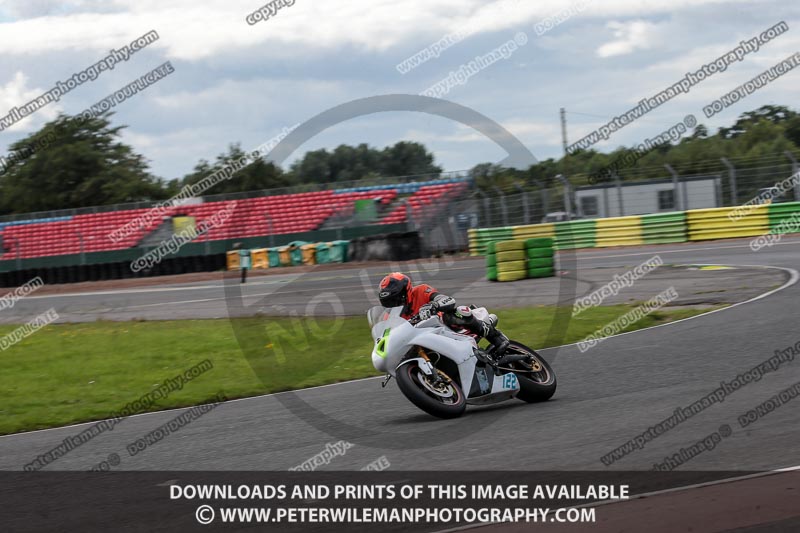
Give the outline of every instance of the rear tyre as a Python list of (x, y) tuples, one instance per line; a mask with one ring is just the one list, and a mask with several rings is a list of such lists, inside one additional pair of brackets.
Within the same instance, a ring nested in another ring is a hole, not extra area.
[(443, 372), (437, 369), (441, 377), (445, 379), (446, 384), (434, 384), (416, 363), (407, 363), (402, 365), (397, 369), (396, 376), (398, 386), (403, 394), (416, 406), (427, 413), (438, 418), (447, 419), (460, 417), (466, 409), (466, 399), (459, 385)]
[(525, 251), (521, 250), (511, 250), (513, 251), (498, 252), (496, 257), (498, 262), (521, 261), (525, 261)]
[(554, 395), (557, 385), (556, 375), (547, 361), (535, 351), (516, 341), (511, 341), (505, 354), (519, 354), (528, 355), (533, 358), (533, 363), (527, 363), (522, 361), (510, 363), (509, 367), (521, 371), (516, 373), (520, 386), (520, 390), (516, 397), (521, 400), (530, 403), (534, 403), (546, 401)]
[(526, 270), (515, 270), (517, 271), (512, 271), (498, 272), (497, 277), (497, 281), (502, 282), (509, 282), (522, 280), (526, 278)]
[(545, 268), (528, 268), (527, 273), (529, 278), (539, 278), (550, 277), (554, 276), (554, 269), (552, 266)]
[(501, 241), (495, 243), (495, 249), (498, 253), (502, 252), (515, 251), (519, 250), (524, 251), (525, 249), (525, 245), (523, 241), (509, 240), (511, 241)]
[(542, 268), (552, 268), (554, 264), (553, 258), (551, 257), (549, 258), (532, 258), (528, 259), (527, 264), (527, 269)]
[(530, 259), (545, 258), (553, 258), (554, 254), (554, 250), (551, 248), (530, 248), (526, 250), (527, 257)]
[(497, 262), (498, 273), (505, 272), (520, 271), (524, 271), (526, 267), (526, 260), (519, 260), (515, 261)]

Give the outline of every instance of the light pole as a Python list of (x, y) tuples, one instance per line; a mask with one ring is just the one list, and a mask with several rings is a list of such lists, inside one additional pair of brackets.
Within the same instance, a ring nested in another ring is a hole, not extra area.
[(565, 211), (567, 216), (567, 220), (572, 220), (572, 214), (571, 207), (572, 203), (571, 198), (571, 187), (569, 182), (562, 174), (558, 174), (554, 177), (563, 183), (564, 189), (564, 203)]
[(527, 194), (524, 190), (516, 181), (513, 185), (521, 194), (523, 209), (523, 224), (530, 224), (529, 215), (529, 206)]
[(503, 223), (504, 226), (508, 226), (508, 219), (507, 208), (505, 200), (505, 196), (501, 189), (499, 189), (496, 185), (492, 185), (492, 187), (497, 193), (500, 199), (500, 204)]

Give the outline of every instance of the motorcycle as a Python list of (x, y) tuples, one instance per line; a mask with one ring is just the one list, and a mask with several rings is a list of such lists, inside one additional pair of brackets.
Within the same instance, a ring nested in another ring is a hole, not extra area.
[[(418, 314), (408, 319), (401, 317), (403, 307), (389, 308), (375, 306), (366, 313), (375, 344), (371, 355), (374, 368), (387, 374), (381, 384), (384, 388), (394, 376), (402, 393), (417, 407), (434, 416), (445, 419), (459, 417), (465, 412), (467, 404), (478, 405), (497, 403), (515, 398), (530, 403), (546, 401), (552, 397), (556, 389), (556, 377), (552, 368), (542, 356), (519, 342), (511, 341), (506, 351), (498, 361), (492, 360), (490, 352), (479, 350), (478, 337), (465, 329), (455, 330), (446, 325), (437, 313), (422, 321)], [(474, 308), (472, 312), (478, 319), (487, 319), (489, 315), (485, 308)]]

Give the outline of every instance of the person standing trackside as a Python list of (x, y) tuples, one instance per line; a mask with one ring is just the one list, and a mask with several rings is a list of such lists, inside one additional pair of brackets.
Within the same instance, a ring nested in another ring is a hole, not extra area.
[(251, 254), (249, 249), (242, 248), (242, 242), (238, 242), (233, 245), (234, 250), (238, 250), (240, 261), (241, 279), (240, 283), (242, 284), (246, 283), (247, 272), (251, 267)]

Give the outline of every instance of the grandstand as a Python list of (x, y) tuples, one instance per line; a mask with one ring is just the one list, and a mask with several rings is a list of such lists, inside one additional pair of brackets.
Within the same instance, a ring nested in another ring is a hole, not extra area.
[(418, 224), (436, 215), (427, 207), (456, 199), (469, 188), (464, 178), (448, 178), (421, 182), (373, 185), (309, 192), (274, 194), (265, 191), (259, 196), (235, 200), (207, 201), (191, 205), (179, 205), (168, 208), (161, 219), (144, 222), (136, 231), (114, 242), (109, 235), (132, 221), (139, 220), (150, 208), (108, 210), (103, 212), (51, 216), (0, 222), (0, 260), (24, 259), (130, 249), (141, 245), (144, 239), (178, 216), (194, 217), (194, 222), (198, 224), (236, 202), (231, 218), (223, 225), (213, 227), (195, 240), (200, 242), (274, 235), (298, 234), (318, 230), (331, 218), (347, 212), (357, 200), (372, 199), (378, 201), (378, 219), (367, 223), (386, 225), (407, 223), (409, 212), (413, 221)]

